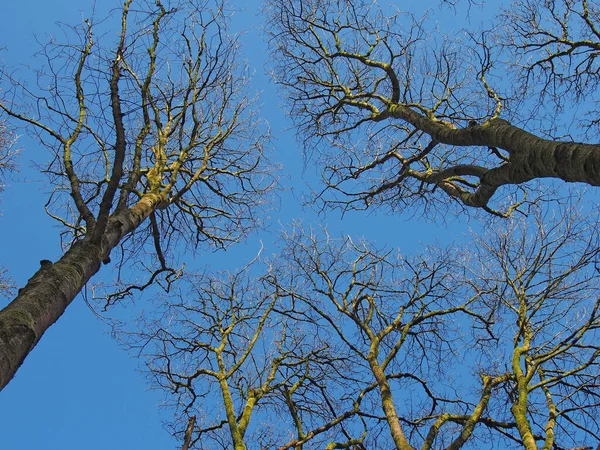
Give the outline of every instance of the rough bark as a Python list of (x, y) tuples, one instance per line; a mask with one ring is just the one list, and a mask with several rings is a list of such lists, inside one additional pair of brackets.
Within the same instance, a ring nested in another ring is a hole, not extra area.
[(533, 337), (533, 333), (530, 327), (527, 323), (528, 305), (524, 296), (520, 296), (519, 317), (518, 323), (522, 330), (517, 338), (523, 338), (522, 345), (515, 346), (512, 359), (512, 367), (517, 386), (517, 396), (516, 400), (511, 407), (511, 411), (515, 420), (516, 426), (522, 439), (523, 445), (526, 450), (537, 450), (537, 446), (529, 420), (527, 416), (529, 409), (529, 383), (531, 376), (527, 362), (525, 362), (525, 368), (522, 367), (523, 357), (530, 350)]
[(485, 206), (500, 185), (519, 184), (538, 178), (557, 178), (567, 182), (580, 182), (595, 186), (600, 186), (600, 145), (548, 140), (532, 134), (502, 119), (497, 118), (491, 119), (483, 124), (461, 129), (452, 128), (432, 120), (404, 105), (391, 105), (388, 110), (380, 114), (376, 120), (383, 120), (387, 118), (396, 118), (407, 122), (431, 136), (433, 140), (439, 143), (461, 147), (478, 146), (502, 149), (509, 153), (508, 162), (498, 167), (487, 170), (481, 177), (480, 186), (475, 193), (465, 193), (463, 202), (470, 206)]
[(159, 207), (163, 207), (164, 197), (159, 194), (147, 194), (133, 207), (115, 214), (111, 217), (100, 244), (91, 243), (87, 238), (73, 244), (65, 254), (55, 263), (45, 260), (40, 262), (41, 267), (29, 280), (24, 288), (20, 289), (15, 299), (0, 312), (0, 390), (4, 388), (13, 377), (25, 358), (38, 342), (46, 330), (55, 323), (93, 275), (98, 272), (102, 262), (108, 260), (111, 250), (117, 246), (124, 236), (133, 231)]

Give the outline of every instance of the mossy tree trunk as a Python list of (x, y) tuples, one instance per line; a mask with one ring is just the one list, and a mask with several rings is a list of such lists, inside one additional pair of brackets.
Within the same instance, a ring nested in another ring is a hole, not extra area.
[(147, 194), (133, 207), (111, 218), (100, 244), (91, 243), (87, 238), (77, 242), (56, 262), (42, 261), (40, 268), (20, 291), (14, 300), (0, 312), (0, 389), (4, 388), (47, 329), (55, 323), (93, 275), (97, 273), (103, 261), (107, 261), (111, 252), (125, 236), (135, 230), (161, 204), (163, 197), (157, 194)]

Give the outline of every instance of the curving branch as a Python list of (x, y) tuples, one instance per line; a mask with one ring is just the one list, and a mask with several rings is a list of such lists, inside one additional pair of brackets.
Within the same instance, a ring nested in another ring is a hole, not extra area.
[[(455, 39), (433, 34), (425, 40), (426, 23), (407, 14), (386, 15), (376, 4), (353, 5), (339, 0), (304, 0), (300, 2), (272, 2), (270, 6), (271, 48), (276, 61), (273, 70), (275, 80), (285, 88), (292, 117), (306, 148), (319, 155), (325, 186), (317, 196), (324, 208), (363, 209), (379, 205), (396, 211), (412, 205), (448, 204), (448, 197), (463, 206), (479, 208), (500, 215), (507, 215), (519, 205), (514, 203), (504, 214), (493, 205), (511, 186), (526, 190), (528, 182), (547, 178), (600, 186), (600, 147), (593, 139), (590, 143), (548, 138), (544, 129), (533, 133), (509, 118), (526, 117), (526, 111), (507, 110), (507, 101), (491, 83), (500, 63), (494, 59), (499, 53), (510, 59), (512, 53), (521, 55), (528, 74), (554, 70), (549, 78), (564, 92), (568, 92), (567, 76), (551, 68), (561, 59), (567, 73), (571, 65), (570, 54), (590, 51), (569, 75), (583, 92), (595, 92), (595, 56), (599, 46), (595, 7), (586, 2), (538, 2), (523, 0), (502, 18), (510, 28), (496, 45), (486, 32), (477, 40), (469, 33)], [(559, 25), (560, 36), (545, 31), (543, 21), (548, 12)], [(526, 89), (512, 101), (518, 105), (525, 104), (530, 91)], [(531, 55), (550, 54), (544, 59), (532, 63), (525, 60)], [(476, 171), (457, 176), (466, 167), (478, 167)], [(561, 8), (568, 10), (563, 16), (556, 11)], [(570, 35), (577, 35), (580, 40), (571, 40)], [(426, 151), (432, 141), (436, 147)]]

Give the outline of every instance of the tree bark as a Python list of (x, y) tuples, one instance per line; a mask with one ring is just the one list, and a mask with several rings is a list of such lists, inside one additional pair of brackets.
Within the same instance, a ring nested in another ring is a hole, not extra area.
[(368, 361), (380, 391), (382, 408), (385, 414), (388, 425), (394, 442), (398, 450), (413, 450), (405, 436), (393, 402), (391, 391), (388, 381), (381, 367), (377, 361), (375, 355), (369, 355)]
[(481, 177), (481, 185), (477, 192), (462, 200), (470, 206), (484, 206), (499, 186), (510, 184), (519, 184), (538, 178), (557, 178), (567, 182), (580, 182), (595, 186), (600, 186), (600, 145), (549, 140), (532, 134), (502, 119), (497, 118), (489, 120), (483, 124), (460, 129), (451, 128), (440, 122), (434, 121), (404, 105), (391, 105), (388, 109), (376, 117), (377, 121), (392, 118), (403, 120), (429, 135), (436, 142), (460, 147), (479, 146), (504, 149), (509, 155), (508, 162), (498, 167), (490, 169)]
[(188, 450), (191, 442), (193, 430), (195, 424), (196, 418), (195, 414), (189, 418), (184, 440), (184, 444), (183, 445), (182, 450)]
[(133, 207), (114, 214), (110, 219), (100, 244), (91, 243), (87, 237), (73, 244), (65, 254), (55, 263), (45, 260), (40, 262), (41, 267), (29, 280), (24, 288), (20, 289), (15, 299), (0, 312), (0, 391), (8, 384), (26, 357), (33, 349), (47, 329), (56, 322), (91, 277), (99, 271), (102, 262), (108, 260), (111, 250), (117, 246), (124, 236), (135, 230), (156, 209), (164, 206), (165, 198), (160, 194), (147, 194)]
[(246, 450), (246, 448), (242, 434), (239, 429), (232, 397), (225, 377), (221, 374), (219, 382), (224, 403), (224, 406), (232, 440), (235, 450)]

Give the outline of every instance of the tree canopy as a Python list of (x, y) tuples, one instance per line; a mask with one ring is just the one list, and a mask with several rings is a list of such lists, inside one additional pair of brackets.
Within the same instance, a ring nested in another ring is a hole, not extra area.
[[(587, 124), (593, 138), (597, 121), (573, 118), (566, 123), (557, 123), (558, 115), (545, 104), (551, 100), (556, 111), (575, 106), (596, 93), (595, 52), (599, 46), (597, 27), (598, 11), (593, 2), (581, 1), (548, 2), (516, 1), (498, 16), (498, 22), (488, 29), (465, 30), (450, 36), (437, 31), (432, 21), (400, 11), (389, 13), (377, 3), (336, 0), (286, 1), (269, 4), (269, 24), (275, 81), (282, 85), (301, 140), (321, 157), (324, 186), (315, 196), (326, 208), (361, 209), (378, 206), (397, 211), (418, 204), (447, 206), (451, 199), (464, 206), (482, 208), (496, 215), (508, 215), (526, 200), (527, 182), (549, 177), (596, 186), (600, 183), (600, 154), (597, 142), (578, 142), (560, 133), (574, 125)], [(494, 196), (504, 195), (505, 210), (489, 204)], [(505, 198), (516, 187), (523, 195)]]
[[(178, 273), (168, 260), (170, 250), (180, 241), (193, 248), (205, 241), (221, 247), (238, 239), (257, 223), (257, 213), (273, 182), (262, 150), (268, 132), (254, 112), (251, 97), (244, 90), (246, 72), (237, 55), (236, 39), (227, 34), (225, 17), (217, 1), (183, 1), (175, 5), (127, 0), (121, 9), (117, 42), (106, 36), (94, 36), (95, 22), (88, 20), (69, 30), (67, 44), (50, 43), (41, 50), (49, 63), (37, 73), (40, 90), (35, 92), (4, 68), (1, 76), (9, 84), (3, 89), (0, 107), (6, 116), (29, 128), (49, 151), (48, 165), (42, 169), (54, 187), (46, 211), (63, 226), (64, 244), (68, 250), (58, 262), (42, 261), (40, 269), (7, 308), (0, 312), (0, 387), (7, 383), (30, 351), (104, 262), (109, 264), (111, 251), (121, 245), (121, 264), (134, 261), (151, 272), (144, 286), (129, 286), (107, 297), (107, 303), (148, 285), (161, 275), (167, 284)], [(140, 261), (147, 251), (154, 255), (149, 266)]]
[[(400, 449), (517, 448), (572, 448), (597, 441), (600, 431), (597, 415), (600, 354), (597, 344), (600, 327), (597, 217), (587, 219), (573, 213), (566, 222), (558, 215), (500, 223), (483, 236), (474, 236), (461, 247), (426, 248), (421, 255), (410, 256), (376, 248), (368, 242), (334, 238), (323, 232), (298, 229), (281, 237), (279, 255), (263, 263), (256, 275), (250, 276), (250, 266), (238, 272), (196, 276), (186, 281), (190, 289), (158, 301), (159, 306), (129, 333), (128, 344), (140, 350), (148, 362), (149, 379), (160, 388), (178, 413), (170, 427), (183, 439), (189, 415), (197, 417), (193, 443), (200, 448), (270, 448), (291, 449), (306, 445), (311, 448), (396, 448)], [(277, 416), (277, 427), (268, 421)]]
[[(46, 181), (45, 212), (58, 224), (59, 259), (44, 259), (0, 314), (0, 390), (7, 385), (41, 338), (80, 294), (95, 313), (102, 308), (120, 343), (138, 356), (151, 387), (162, 393), (169, 416), (165, 426), (183, 450), (212, 448), (335, 448), (458, 449), (463, 448), (590, 449), (600, 441), (599, 405), (600, 251), (596, 186), (600, 185), (596, 60), (600, 44), (600, 3), (588, 0), (518, 0), (484, 11), (476, 0), (437, 1), (422, 17), (410, 6), (346, 0), (266, 0), (262, 8), (264, 46), (256, 45), (303, 150), (304, 167), (285, 158), (286, 140), (272, 139), (267, 117), (283, 116), (268, 99), (265, 106), (250, 81), (253, 71), (242, 50), (245, 38), (233, 23), (250, 21), (225, 0), (122, 0), (108, 15), (87, 15), (75, 26), (61, 25), (62, 36), (41, 45), (37, 69), (0, 65), (0, 186), (15, 167), (17, 132), (29, 135), (23, 150)], [(251, 235), (266, 241), (258, 254), (238, 245)], [(225, 268), (207, 251), (228, 249)], [(0, 291), (11, 291), (6, 272), (0, 268)], [(455, 222), (464, 233), (451, 237), (443, 226)], [(299, 188), (295, 172), (305, 175), (309, 189)], [(438, 228), (421, 227), (421, 216)], [(288, 223), (289, 212), (305, 219)], [(327, 226), (340, 217), (335, 233)]]

